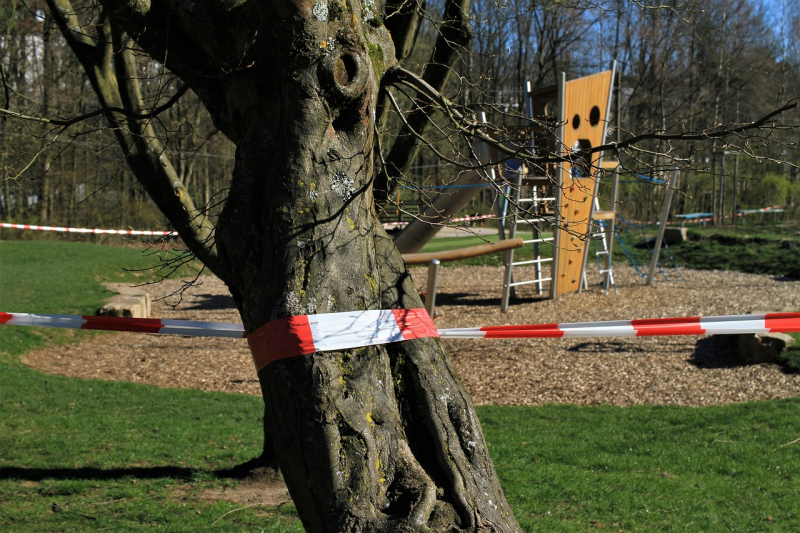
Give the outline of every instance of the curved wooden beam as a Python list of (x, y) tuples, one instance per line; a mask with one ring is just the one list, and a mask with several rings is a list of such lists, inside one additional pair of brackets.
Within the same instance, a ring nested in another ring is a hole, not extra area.
[(519, 248), (523, 246), (523, 239), (519, 238), (502, 240), (497, 242), (489, 243), (453, 250), (436, 252), (422, 253), (403, 254), (403, 259), (406, 265), (413, 265), (426, 264), (435, 259), (442, 261), (451, 261), (469, 258), (507, 250)]

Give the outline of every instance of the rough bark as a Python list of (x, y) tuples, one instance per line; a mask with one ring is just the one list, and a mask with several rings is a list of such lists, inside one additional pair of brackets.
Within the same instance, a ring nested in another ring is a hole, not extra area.
[[(396, 59), (391, 39), (371, 3), (243, 2), (223, 5), (158, 2), (132, 4), (108, 0), (107, 4), (140, 44), (183, 77), (189, 78), (217, 125), (236, 145), (236, 162), (230, 190), (216, 233), (219, 261), (248, 333), (279, 317), (363, 309), (414, 308), (423, 307), (401, 257), (376, 218), (372, 186), (374, 126), (378, 80)], [(437, 339), (422, 339), (385, 346), (321, 353), (280, 360), (259, 371), (266, 409), (265, 423), (285, 479), (307, 531), (514, 531), (519, 530), (498, 481), (474, 409)], [(189, 41), (197, 47), (197, 54), (188, 54)]]

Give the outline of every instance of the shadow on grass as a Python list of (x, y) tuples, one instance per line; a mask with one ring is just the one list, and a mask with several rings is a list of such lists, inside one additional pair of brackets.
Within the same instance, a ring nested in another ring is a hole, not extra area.
[[(181, 479), (189, 479), (200, 473), (207, 473), (202, 471), (188, 468), (168, 466), (160, 467), (146, 467), (112, 468), (107, 469), (90, 467), (72, 468), (33, 468), (11, 467), (0, 467), (0, 480), (13, 479), (32, 481), (41, 481), (46, 479), (61, 480), (105, 480), (129, 478), (146, 479), (168, 478)], [(207, 472), (213, 475), (213, 472)]]
[(188, 480), (204, 475), (219, 478), (239, 479), (250, 478), (254, 476), (272, 478), (279, 476), (277, 471), (266, 466), (259, 457), (228, 469), (210, 470), (204, 470), (173, 466), (110, 468), (81, 467), (77, 468), (50, 468), (0, 467), (0, 480), (12, 480), (41, 481), (46, 479), (57, 480), (109, 480), (129, 478), (144, 479), (153, 479), (166, 478)]

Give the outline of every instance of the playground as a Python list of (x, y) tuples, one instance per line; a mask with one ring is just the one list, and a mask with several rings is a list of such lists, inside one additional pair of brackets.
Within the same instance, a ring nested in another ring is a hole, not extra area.
[[(800, 374), (787, 373), (777, 364), (740, 365), (729, 338), (714, 336), (575, 339), (446, 339), (444, 344), (475, 404), (524, 405), (562, 404), (627, 406), (640, 404), (704, 406), (800, 396)], [(447, 267), (440, 271), (437, 328), (530, 323), (571, 322), (671, 316), (742, 314), (754, 311), (777, 311), (800, 308), (800, 284), (782, 281), (772, 276), (708, 270), (683, 269), (688, 283), (660, 282), (647, 287), (632, 266), (615, 265), (618, 293), (605, 295), (596, 269), (588, 269), (589, 290), (551, 300), (520, 290), (519, 299), (505, 315), (498, 312), (502, 267)], [(177, 387), (260, 395), (246, 340), (208, 338), (200, 343), (189, 337), (119, 333), (95, 337), (74, 346), (51, 346), (24, 356), (24, 363), (46, 372), (76, 377), (126, 381), (168, 387)], [(206, 275), (183, 296), (183, 300), (174, 310), (175, 296), (154, 302), (152, 316), (187, 320), (239, 322), (232, 299), (219, 279)], [(155, 298), (174, 292), (182, 283), (175, 279), (147, 287)], [(427, 268), (411, 269), (416, 285), (425, 286)]]

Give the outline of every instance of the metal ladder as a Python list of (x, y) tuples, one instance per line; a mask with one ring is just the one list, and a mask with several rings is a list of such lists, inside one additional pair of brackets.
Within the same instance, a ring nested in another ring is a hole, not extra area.
[[(532, 238), (523, 241), (523, 246), (532, 245), (534, 259), (519, 261), (514, 261), (515, 249), (508, 250), (504, 256), (505, 266), (501, 311), (506, 313), (511, 298), (515, 296), (515, 288), (522, 285), (537, 284), (537, 294), (543, 294), (543, 287), (545, 282), (550, 282), (552, 293), (553, 275), (553, 258), (557, 245), (555, 241), (556, 237), (555, 230), (552, 237), (542, 237), (540, 224), (544, 223), (551, 227), (555, 221), (554, 217), (547, 217), (542, 214), (543, 202), (557, 202), (556, 196), (540, 197), (538, 188), (543, 183), (549, 183), (549, 178), (545, 176), (530, 177), (525, 175), (524, 166), (516, 174), (515, 186), (510, 207), (510, 225), (508, 238), (512, 239), (516, 237), (517, 229), (521, 224), (531, 229)], [(513, 271), (517, 268), (530, 265), (534, 267), (533, 278), (519, 279), (515, 281)], [(551, 257), (541, 258), (541, 245), (545, 243), (552, 243), (553, 253)], [(542, 263), (551, 263), (550, 277), (543, 277)], [(557, 194), (559, 188), (553, 188)]]
[[(609, 287), (613, 287), (616, 293), (616, 287), (613, 275), (612, 263), (609, 251), (607, 229), (606, 223), (602, 220), (592, 220), (597, 223), (600, 231), (591, 235), (594, 241), (596, 258), (601, 276), (604, 292), (608, 293)], [(601, 212), (598, 197), (594, 197), (594, 204), (593, 213)], [(586, 277), (585, 267), (584, 269), (583, 282), (584, 288), (588, 288)]]

